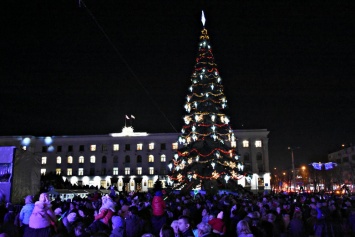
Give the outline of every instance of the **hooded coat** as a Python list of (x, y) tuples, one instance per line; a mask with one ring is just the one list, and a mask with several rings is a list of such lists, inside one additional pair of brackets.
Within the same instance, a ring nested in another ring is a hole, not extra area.
[(51, 210), (51, 205), (49, 200), (47, 194), (43, 193), (40, 196), (39, 201), (35, 202), (35, 205), (31, 215), (29, 219), (29, 227), (30, 227), (34, 229), (39, 229), (48, 227), (52, 224), (50, 223), (56, 221), (56, 217), (52, 209)]

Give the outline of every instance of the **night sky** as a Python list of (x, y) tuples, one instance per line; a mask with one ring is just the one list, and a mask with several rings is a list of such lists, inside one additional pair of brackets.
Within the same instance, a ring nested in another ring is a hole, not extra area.
[(330, 4), (323, 1), (280, 1), (276, 3), (267, 3), (260, 1), (223, 1), (219, 0), (201, 1), (153, 1), (85, 0), (79, 5), (78, 0), (32, 1), (2, 1), (0, 8), (1, 20), (0, 55), (1, 102), (0, 135), (90, 135), (120, 132), (125, 122), (125, 114), (136, 116), (133, 125), (136, 132), (180, 132), (185, 112), (183, 108), (198, 49), (199, 36), (202, 29), (201, 10), (205, 10), (206, 24), (212, 48), (225, 89), (229, 108), (226, 112), (230, 117), (232, 129), (266, 129), (270, 130), (269, 145), (270, 166), (287, 168), (291, 166), (291, 155), (287, 147), (300, 147), (294, 152), (296, 165), (326, 159), (328, 153), (341, 148), (341, 144), (355, 143), (355, 85), (354, 81), (355, 63), (354, 1), (336, 1)]

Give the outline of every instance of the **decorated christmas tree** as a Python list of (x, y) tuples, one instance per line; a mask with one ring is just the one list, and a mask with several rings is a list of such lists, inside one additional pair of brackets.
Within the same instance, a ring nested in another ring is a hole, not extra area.
[(217, 189), (227, 187), (234, 183), (242, 177), (243, 165), (239, 160), (236, 149), (236, 138), (229, 124), (230, 119), (224, 112), (227, 106), (227, 100), (223, 90), (222, 80), (217, 68), (212, 51), (207, 30), (205, 27), (205, 18), (202, 11), (202, 18), (203, 28), (200, 38), (198, 54), (193, 72), (191, 78), (192, 83), (188, 90), (188, 94), (186, 98), (186, 103), (184, 107), (187, 113), (184, 117), (184, 125), (182, 129), (182, 133), (179, 139), (180, 147), (169, 165), (170, 172), (169, 177), (170, 181), (175, 183), (177, 188), (184, 190), (189, 190), (197, 188), (207, 189)]

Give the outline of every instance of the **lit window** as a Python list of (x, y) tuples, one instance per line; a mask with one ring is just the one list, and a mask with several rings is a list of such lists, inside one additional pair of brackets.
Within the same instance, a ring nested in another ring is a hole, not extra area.
[(148, 188), (153, 188), (153, 180), (148, 180)]
[(47, 157), (42, 157), (41, 165), (42, 164), (46, 164), (47, 162)]
[(178, 143), (176, 142), (177, 143), (172, 143), (172, 148), (173, 150), (177, 150), (178, 148)]
[(61, 175), (61, 170), (62, 169), (58, 168), (56, 170), (56, 175)]
[(143, 145), (144, 144), (140, 143), (138, 144), (137, 145), (137, 150), (142, 150), (143, 149)]
[(113, 170), (113, 175), (118, 175), (118, 167), (114, 167)]
[(79, 158), (79, 163), (84, 163), (84, 158), (85, 157), (81, 156)]
[(150, 147), (147, 149), (152, 150), (154, 149), (154, 143), (150, 143), (149, 146)]
[(113, 151), (119, 151), (119, 144), (113, 144)]
[(154, 162), (154, 156), (153, 155), (149, 155), (148, 158), (148, 162)]
[(154, 174), (154, 167), (149, 167), (149, 174), (152, 175)]
[(57, 164), (61, 164), (61, 157), (59, 155), (56, 159)]
[(96, 151), (96, 145), (90, 145), (90, 151)]
[(256, 140), (255, 143), (255, 147), (262, 147), (262, 143), (261, 140)]
[(244, 147), (249, 147), (249, 141), (245, 140), (242, 142), (243, 146)]
[(137, 167), (137, 175), (142, 175), (142, 167)]
[(72, 156), (68, 156), (67, 160), (68, 164), (72, 164), (73, 162), (73, 157)]
[(44, 169), (43, 167), (40, 171), (41, 175), (45, 175), (46, 171), (45, 167)]
[(166, 155), (164, 154), (162, 155), (161, 156), (161, 162), (166, 162)]
[(236, 148), (236, 141), (232, 141), (231, 144), (231, 146), (232, 148)]
[(78, 171), (78, 175), (80, 176), (84, 175), (84, 169), (83, 168), (79, 168)]
[(95, 156), (91, 156), (90, 159), (90, 163), (95, 163), (96, 161), (96, 160)]
[(67, 175), (70, 176), (72, 175), (72, 168), (68, 168), (67, 171)]
[(125, 175), (130, 175), (130, 169), (131, 168), (127, 167), (125, 169)]

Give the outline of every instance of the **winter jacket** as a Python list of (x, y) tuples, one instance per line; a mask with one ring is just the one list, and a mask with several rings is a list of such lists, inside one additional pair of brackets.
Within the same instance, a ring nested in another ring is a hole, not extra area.
[(118, 227), (114, 229), (113, 229), (109, 237), (125, 237), (125, 229), (122, 227)]
[(182, 236), (180, 237), (194, 237), (194, 233), (193, 232), (190, 228), (188, 229), (180, 235)]
[(222, 235), (226, 233), (226, 228), (225, 224), (222, 219), (217, 218), (213, 218), (213, 219), (208, 222), (208, 223), (212, 228), (215, 232), (216, 231)]
[(153, 215), (156, 216), (160, 216), (164, 214), (165, 212), (166, 205), (165, 202), (161, 196), (154, 196), (153, 200), (152, 201), (152, 205)]
[(304, 224), (302, 220), (300, 219), (294, 218), (290, 221), (289, 228), (289, 236), (300, 237), (304, 237), (308, 236), (306, 232), (306, 229)]
[(56, 217), (52, 209), (51, 208), (51, 204), (48, 202), (44, 202), (38, 201), (34, 203), (36, 204), (35, 205), (31, 215), (29, 219), (29, 227), (34, 228), (32, 229), (37, 229), (49, 227), (51, 225), (51, 221), (54, 222), (56, 221)]
[(29, 219), (35, 206), (35, 204), (34, 203), (30, 203), (25, 205), (24, 205), (21, 210), (20, 213), (19, 218), (22, 223), (26, 225), (30, 224), (29, 223)]
[(125, 221), (126, 221), (126, 236), (129, 237), (139, 237), (143, 235), (144, 233), (144, 228), (145, 224), (143, 220), (139, 217), (136, 215), (131, 215), (127, 217)]
[(109, 222), (114, 214), (114, 212), (110, 209), (103, 209), (105, 210), (101, 210), (99, 214), (95, 216), (95, 220), (99, 220), (104, 223), (104, 224), (109, 225)]

